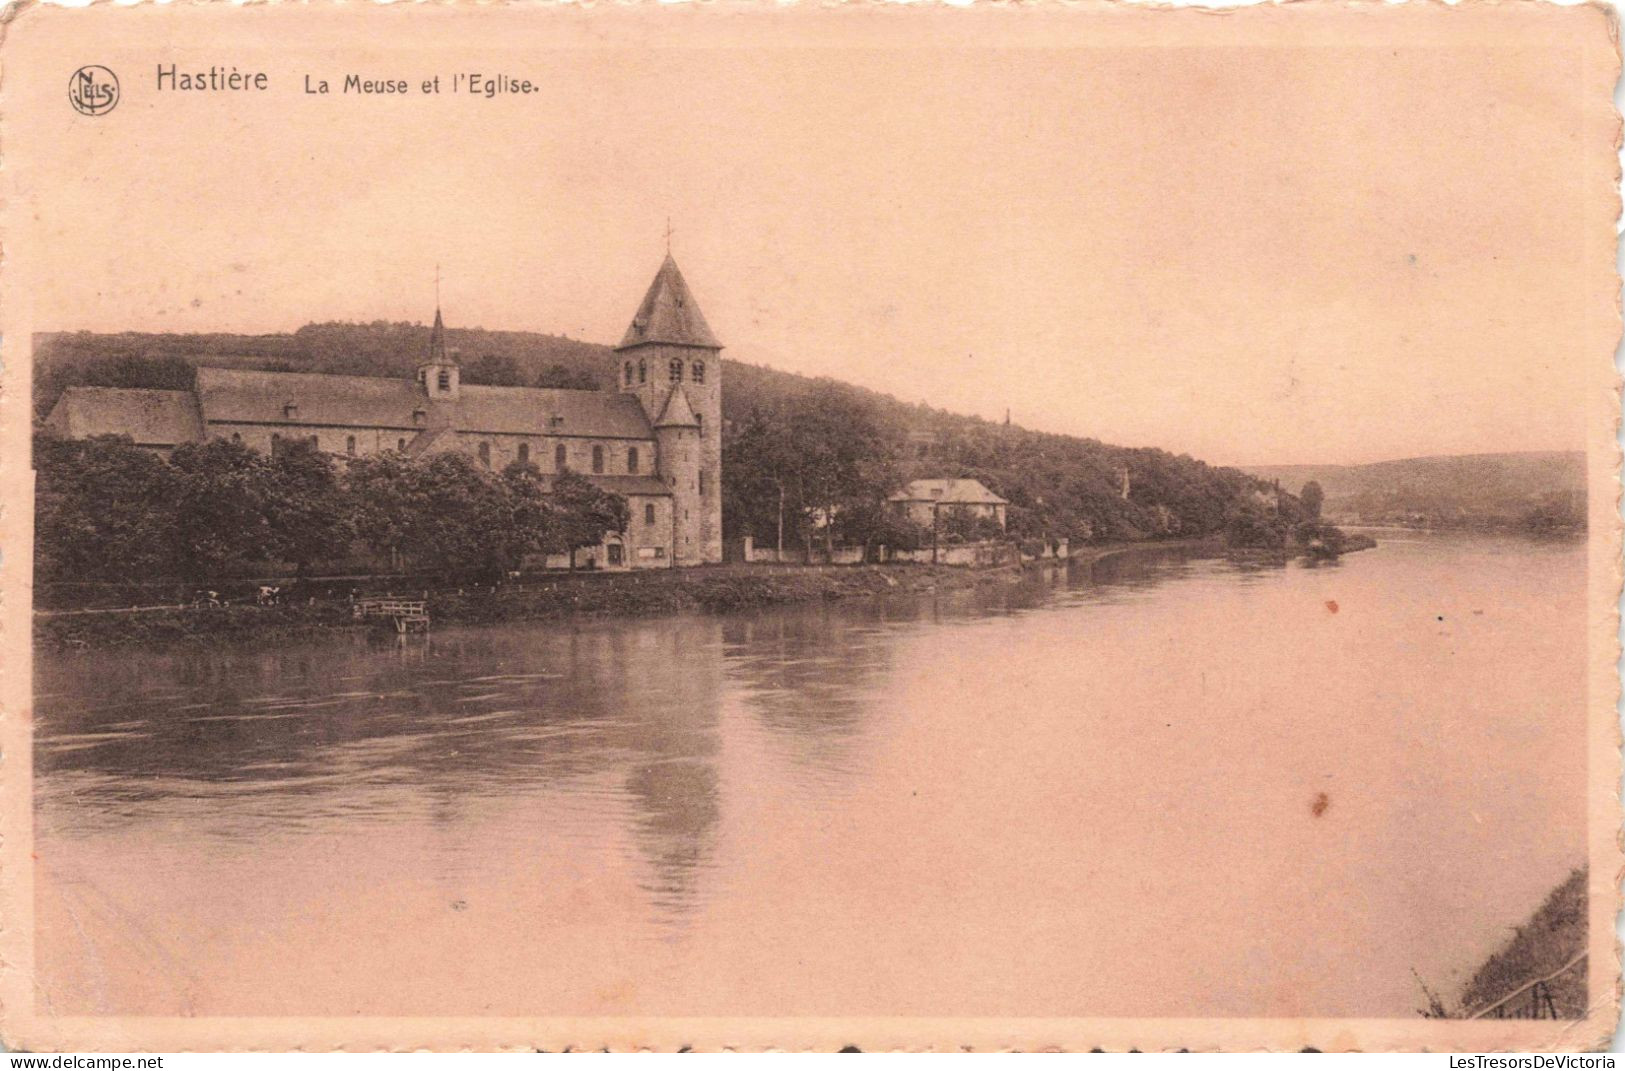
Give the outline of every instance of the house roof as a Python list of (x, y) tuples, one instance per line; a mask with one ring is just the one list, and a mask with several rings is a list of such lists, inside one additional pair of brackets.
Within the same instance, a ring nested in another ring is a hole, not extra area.
[(658, 418), (654, 423), (655, 427), (679, 426), (698, 427), (700, 422), (681, 387), (672, 388)]
[(101, 435), (129, 435), (136, 444), (149, 446), (169, 446), (202, 439), (202, 424), (193, 392), (148, 389), (77, 386), (66, 389), (46, 421), (70, 438), (85, 438)]
[(956, 504), (1008, 504), (1006, 500), (993, 493), (976, 479), (942, 479), (919, 479), (912, 481), (901, 491), (889, 496), (888, 501), (899, 502), (911, 502), (920, 501)]
[(713, 335), (674, 260), (668, 252), (617, 350), (646, 344), (661, 343), (720, 349), (722, 345)]
[[(652, 439), (650, 424), (634, 395), (594, 391), (463, 385), (457, 401), (430, 401), (411, 379), (206, 368), (197, 369), (197, 390), (204, 422), (367, 427), (416, 430), (425, 425), (413, 419), (415, 410), (434, 410), (429, 426), (447, 426), (463, 432)], [(286, 407), (291, 403), (298, 408), (291, 416)]]

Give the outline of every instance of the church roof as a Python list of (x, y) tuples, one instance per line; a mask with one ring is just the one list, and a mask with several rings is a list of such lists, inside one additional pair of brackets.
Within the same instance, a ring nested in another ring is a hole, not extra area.
[(679, 426), (698, 427), (700, 422), (681, 387), (674, 385), (660, 414), (654, 423), (654, 427)]
[(202, 424), (193, 392), (150, 389), (76, 386), (67, 389), (48, 415), (47, 423), (69, 438), (87, 438), (100, 435), (129, 435), (136, 444), (148, 446), (169, 446), (202, 439)]
[[(197, 390), (205, 422), (364, 427), (416, 430), (425, 426), (413, 418), (415, 411), (434, 409), (433, 427), (447, 426), (461, 432), (647, 439), (653, 437), (649, 423), (634, 395), (597, 391), (462, 385), (458, 401), (430, 401), (411, 379), (206, 368), (197, 369)], [(291, 417), (286, 407), (290, 402), (298, 408)]]
[(993, 493), (977, 479), (919, 479), (911, 481), (903, 490), (889, 496), (888, 501), (899, 502), (923, 501), (950, 504), (1008, 504), (1006, 500)]
[(668, 252), (617, 350), (645, 344), (662, 343), (720, 349), (722, 345), (713, 335), (674, 260)]

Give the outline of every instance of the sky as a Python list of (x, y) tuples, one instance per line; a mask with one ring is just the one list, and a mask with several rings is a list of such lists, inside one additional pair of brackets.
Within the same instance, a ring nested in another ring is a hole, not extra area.
[[(431, 320), (437, 263), (446, 322), (617, 342), (665, 251), (668, 217), (673, 251), (728, 357), (811, 375), (828, 375), (936, 407), (1129, 445), (1154, 445), (1221, 463), (1346, 463), (1431, 454), (1585, 447), (1580, 397), (1595, 378), (1595, 296), (1578, 285), (1597, 237), (1594, 127), (1581, 105), (1581, 53), (1534, 38), (1495, 51), (1379, 42), (1248, 48), (1198, 28), (1162, 48), (1120, 33), (1090, 47), (1052, 47), (1034, 36), (956, 35), (929, 49), (891, 29), (838, 34), (812, 48), (681, 33), (662, 40), (513, 23), (471, 34), (367, 36), (350, 24), (277, 50), (250, 34), (215, 36), (130, 20), (93, 53), (121, 74), (121, 104), (105, 117), (80, 118), (55, 98), (87, 50), (22, 45), (7, 89), (39, 104), (10, 136), (8, 170), (33, 223), (25, 242), (34, 330), (286, 332), (312, 320)], [(312, 96), (303, 79), (339, 84), (346, 73), (420, 81), (460, 69), (510, 72), (540, 85), (528, 98)], [(153, 72), (166, 62), (269, 71), (264, 94), (161, 94)]]

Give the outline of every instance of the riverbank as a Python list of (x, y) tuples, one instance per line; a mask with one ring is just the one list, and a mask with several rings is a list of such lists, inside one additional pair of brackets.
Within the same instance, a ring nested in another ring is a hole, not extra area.
[(1588, 924), (1588, 867), (1576, 868), (1501, 948), (1478, 968), (1464, 989), (1456, 1011), (1435, 1010), (1454, 1018), (1532, 1018), (1579, 1019), (1585, 1016), (1588, 1004), (1586, 959)]
[[(1046, 560), (984, 569), (921, 564), (834, 566), (725, 565), (630, 573), (564, 574), (497, 589), (449, 589), (425, 593), (434, 626), (583, 617), (642, 616), (683, 613), (720, 613), (789, 604), (880, 595), (943, 592), (1018, 583), (1029, 570), (1090, 563), (1125, 552), (1201, 545), (1198, 540), (1084, 546), (1067, 561)], [(36, 613), (33, 640), (40, 651), (79, 651), (117, 647), (220, 646), (243, 642), (291, 642), (337, 631), (356, 631), (372, 627), (354, 620), (349, 600), (319, 600), (271, 606), (236, 604), (218, 607), (161, 606), (111, 610)]]

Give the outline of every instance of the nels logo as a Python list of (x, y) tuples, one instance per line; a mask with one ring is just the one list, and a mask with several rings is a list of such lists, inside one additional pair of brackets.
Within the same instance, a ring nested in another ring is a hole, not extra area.
[(80, 113), (89, 116), (101, 115), (111, 111), (118, 102), (120, 93), (118, 79), (110, 69), (99, 65), (87, 65), (75, 71), (70, 80), (68, 96), (70, 103)]

